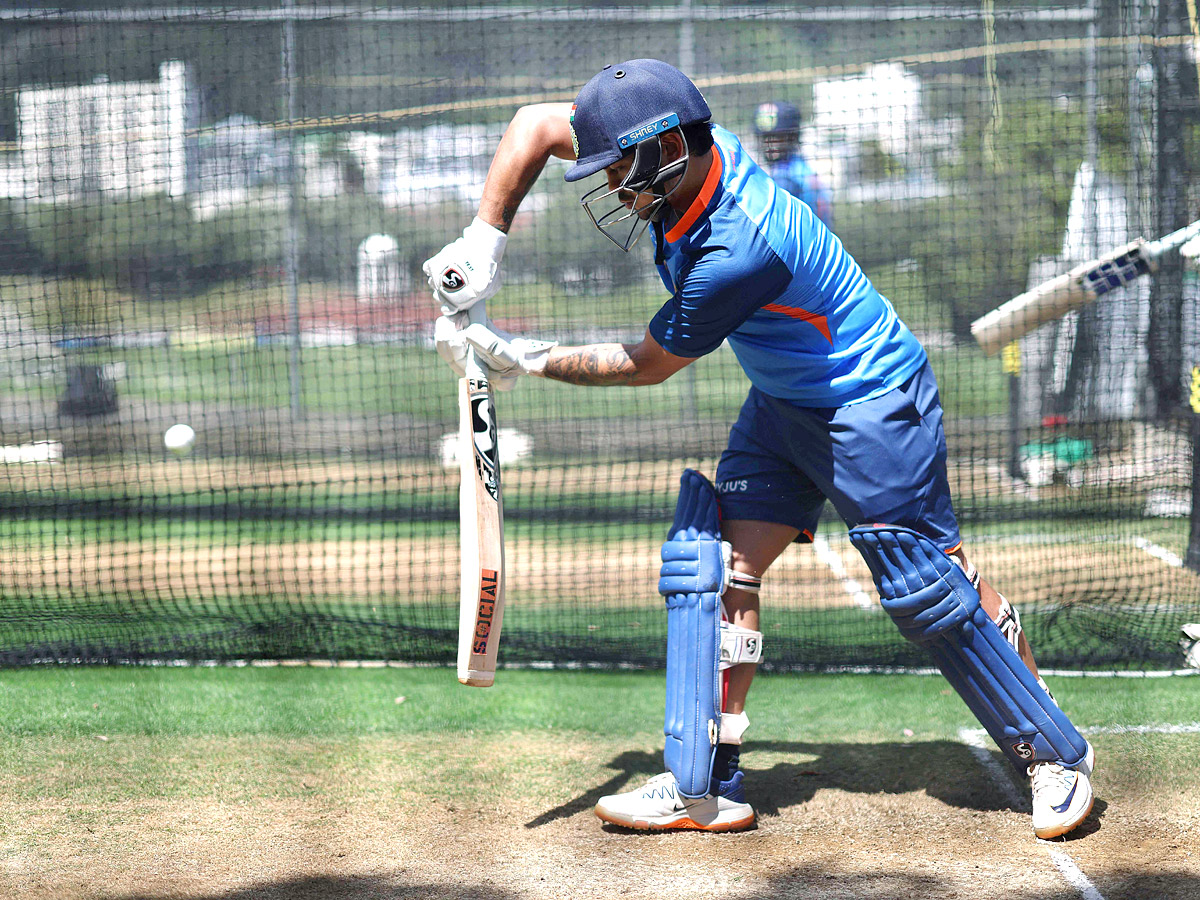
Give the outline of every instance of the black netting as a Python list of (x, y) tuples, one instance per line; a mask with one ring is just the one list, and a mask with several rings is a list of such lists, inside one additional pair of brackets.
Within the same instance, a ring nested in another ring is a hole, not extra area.
[[(606, 3), (99, 4), (0, 12), (0, 662), (251, 659), (382, 659), (441, 664), (454, 659), (458, 621), (457, 382), (432, 350), (433, 305), (419, 267), (474, 216), (492, 153), (516, 109), (528, 103), (569, 100), (601, 65), (635, 55), (659, 55), (692, 75), (721, 123), (752, 144), (757, 106), (778, 99), (799, 108), (802, 153), (830, 190), (835, 232), (928, 348), (942, 389), (957, 511), (974, 561), (1020, 610), (1042, 665), (1142, 667), (1179, 664), (1179, 626), (1200, 618), (1200, 517), (1195, 505), (1200, 346), (1197, 273), (1173, 253), (1153, 276), (1038, 330), (996, 358), (985, 358), (969, 334), (973, 319), (1049, 276), (1138, 236), (1159, 236), (1195, 218), (1199, 108), (1194, 35), (1183, 0), (1049, 4), (713, 4), (685, 2), (623, 6)], [(537, 381), (498, 396), (509, 584), (502, 662), (657, 666), (666, 628), (655, 583), (658, 553), (685, 465), (712, 473), (748, 384), (726, 346), (657, 387), (588, 389)], [(492, 317), (508, 330), (570, 343), (638, 339), (665, 296), (645, 241), (626, 256), (595, 231), (553, 159), (515, 217)], [(816, 545), (791, 548), (766, 578), (763, 623), (774, 668), (924, 664), (874, 603), (869, 576), (830, 509)], [(175, 422), (196, 430), (191, 455), (169, 454), (162, 435)]]

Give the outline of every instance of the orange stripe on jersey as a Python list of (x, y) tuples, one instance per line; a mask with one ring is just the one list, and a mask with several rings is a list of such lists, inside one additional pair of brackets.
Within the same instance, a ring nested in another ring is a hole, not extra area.
[(723, 167), (722, 159), (718, 147), (714, 144), (712, 150), (712, 162), (699, 194), (680, 220), (666, 233), (665, 238), (667, 242), (673, 243), (682, 238), (707, 207), (713, 196), (720, 179)]
[(815, 314), (801, 308), (789, 307), (774, 303), (768, 303), (760, 308), (766, 311), (780, 313), (796, 319), (808, 322), (814, 325), (828, 341), (833, 344), (831, 334), (826, 316)]

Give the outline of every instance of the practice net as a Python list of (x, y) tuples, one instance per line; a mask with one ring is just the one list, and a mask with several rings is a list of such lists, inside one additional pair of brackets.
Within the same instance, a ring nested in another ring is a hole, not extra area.
[[(266, 3), (215, 5), (72, 3), (69, 9), (0, 10), (0, 663), (371, 659), (445, 665), (454, 659), (458, 624), (457, 381), (432, 349), (433, 304), (419, 266), (472, 220), (494, 148), (518, 107), (567, 100), (602, 66), (635, 55), (663, 57), (694, 77), (720, 122), (757, 154), (762, 102), (796, 106), (801, 154), (829, 191), (834, 231), (927, 347), (942, 389), (956, 509), (974, 562), (1018, 608), (1042, 666), (1139, 669), (1181, 666), (1180, 626), (1200, 620), (1199, 318), (1197, 272), (1173, 253), (1153, 276), (1047, 325), (988, 359), (970, 338), (970, 322), (1030, 286), (1140, 235), (1157, 237), (1197, 217), (1198, 99), (1195, 25), (1183, 0), (1076, 4), (710, 3)], [(658, 556), (685, 466), (712, 474), (749, 385), (726, 346), (656, 387), (583, 388), (530, 379), (497, 398), (509, 578), (500, 665), (661, 666), (666, 619), (656, 588)], [(625, 255), (595, 231), (553, 159), (517, 213), (504, 261), (505, 283), (488, 311), (508, 331), (564, 342), (637, 341), (666, 296), (645, 241)], [(765, 579), (762, 618), (768, 669), (926, 664), (879, 609), (868, 573), (830, 508), (813, 544), (792, 546)], [(176, 422), (196, 430), (190, 455), (170, 454), (162, 436)]]

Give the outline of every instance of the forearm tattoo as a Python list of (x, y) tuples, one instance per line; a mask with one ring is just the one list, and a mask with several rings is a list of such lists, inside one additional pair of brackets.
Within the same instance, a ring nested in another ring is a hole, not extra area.
[(537, 180), (544, 166), (544, 162), (533, 171), (518, 185), (514, 194), (509, 198), (509, 202), (503, 204), (501, 212), (502, 222), (501, 230), (505, 233), (509, 232), (518, 210), (519, 205)]
[(617, 385), (631, 385), (636, 383), (638, 372), (636, 364), (630, 356), (626, 344), (598, 344), (572, 348), (562, 348), (550, 355), (544, 373), (546, 377), (573, 384), (602, 386)]

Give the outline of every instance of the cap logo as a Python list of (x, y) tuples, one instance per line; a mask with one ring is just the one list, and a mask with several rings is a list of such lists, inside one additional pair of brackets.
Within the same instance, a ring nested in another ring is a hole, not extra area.
[(635, 145), (666, 130), (679, 126), (679, 120), (677, 115), (673, 113), (656, 121), (633, 130), (623, 135), (618, 138), (618, 146), (624, 149)]
[(772, 103), (767, 103), (760, 106), (756, 112), (755, 123), (759, 131), (774, 131), (777, 125), (779, 117), (777, 107)]

